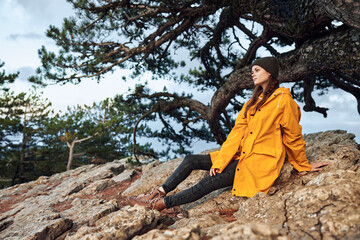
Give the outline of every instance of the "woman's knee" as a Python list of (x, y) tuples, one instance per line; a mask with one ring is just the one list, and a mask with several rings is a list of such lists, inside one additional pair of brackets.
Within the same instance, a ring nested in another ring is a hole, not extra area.
[(211, 168), (211, 164), (212, 165), (210, 156), (206, 155), (195, 155), (191, 154), (184, 157), (182, 164), (191, 165), (193, 169), (197, 169), (208, 170)]
[(186, 155), (183, 160), (184, 161), (192, 161), (192, 163), (195, 159), (196, 161), (196, 155), (190, 154), (191, 155)]
[(196, 155), (189, 155), (185, 156), (181, 164), (190, 165), (194, 166), (197, 165), (198, 161), (198, 158), (197, 160)]

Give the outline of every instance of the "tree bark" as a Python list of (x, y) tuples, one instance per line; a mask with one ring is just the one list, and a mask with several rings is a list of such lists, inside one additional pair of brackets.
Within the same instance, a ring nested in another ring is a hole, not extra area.
[(355, 28), (360, 29), (360, 3), (359, 1), (349, 0), (321, 0), (319, 4), (321, 8), (323, 8), (327, 15), (344, 23)]
[[(324, 31), (324, 27), (330, 24), (334, 19), (342, 22), (347, 25), (360, 29), (360, 11), (354, 11), (360, 8), (360, 4), (358, 1), (350, 0), (305, 0), (297, 1), (299, 0), (282, 1), (275, 5), (273, 0), (261, 1), (250, 1), (249, 5), (252, 7), (251, 13), (253, 14), (252, 19), (267, 27), (281, 36), (284, 37), (290, 38), (296, 41), (313, 37)], [(243, 16), (241, 17), (248, 18), (247, 16)]]
[(23, 133), (22, 143), (21, 145), (20, 156), (19, 173), (19, 182), (22, 183), (23, 183), (25, 179), (24, 175), (25, 171), (25, 166), (24, 168), (25, 163), (25, 159), (26, 143), (26, 135), (27, 134)]
[[(23, 116), (24, 118), (22, 136), (22, 140), (20, 152), (19, 172), (19, 182), (22, 183), (25, 181), (25, 175), (24, 177), (25, 169), (25, 156), (27, 137), (26, 131), (27, 125), (27, 117), (26, 119), (27, 114), (27, 110), (26, 109), (25, 112)], [(27, 107), (25, 108), (27, 109)]]

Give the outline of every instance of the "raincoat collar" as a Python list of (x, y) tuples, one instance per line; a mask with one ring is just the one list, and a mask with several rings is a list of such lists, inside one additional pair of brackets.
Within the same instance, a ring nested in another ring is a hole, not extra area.
[[(275, 90), (272, 94), (262, 106), (266, 105), (268, 103), (274, 99), (278, 96), (280, 96), (279, 101), (277, 104), (277, 108), (279, 108), (279, 105), (281, 101), (283, 95), (286, 94), (290, 95), (291, 96), (290, 90), (287, 88), (283, 87), (279, 87), (279, 88)], [(263, 92), (259, 97), (260, 101), (261, 100), (263, 96)]]

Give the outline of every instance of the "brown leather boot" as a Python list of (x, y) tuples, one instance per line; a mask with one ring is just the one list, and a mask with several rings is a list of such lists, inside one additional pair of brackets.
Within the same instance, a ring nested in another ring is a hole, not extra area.
[(163, 192), (158, 189), (160, 188), (154, 188), (151, 192), (143, 196), (139, 197), (128, 197), (128, 200), (131, 206), (137, 204), (132, 202), (144, 202), (148, 203), (154, 199), (155, 199), (159, 197), (164, 197), (166, 194)]
[(158, 196), (155, 198), (150, 200), (142, 201), (135, 197), (128, 197), (128, 199), (127, 199), (131, 206), (138, 205), (144, 206), (149, 209), (153, 210), (155, 209), (159, 211), (161, 211), (166, 208), (166, 206), (164, 202), (164, 196)]
[(159, 197), (159, 198), (152, 201), (152, 205), (148, 207), (151, 209), (155, 209), (161, 212), (163, 210), (166, 208), (165, 202), (164, 201), (164, 197)]

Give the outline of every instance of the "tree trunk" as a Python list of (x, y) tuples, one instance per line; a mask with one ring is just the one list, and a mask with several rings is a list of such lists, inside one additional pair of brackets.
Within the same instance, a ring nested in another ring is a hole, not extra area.
[(73, 158), (74, 147), (76, 143), (79, 143), (90, 139), (99, 134), (99, 132), (95, 133), (94, 135), (81, 139), (78, 140), (77, 137), (73, 140), (71, 144), (70, 143), (66, 141), (67, 145), (69, 148), (69, 155), (67, 167), (67, 170), (71, 170), (71, 169)]
[(25, 180), (25, 175), (24, 177), (25, 170), (25, 166), (24, 168), (25, 162), (25, 157), (26, 145), (27, 137), (26, 132), (24, 132), (26, 128), (27, 122), (25, 116), (24, 123), (23, 134), (21, 147), (20, 151), (20, 155), (19, 172), (19, 183), (23, 183)]
[(19, 172), (19, 166), (17, 166), (13, 177), (12, 180), (12, 185), (11, 183), (12, 186), (16, 184), (16, 178), (18, 178)]
[(75, 143), (75, 139), (71, 144), (67, 142), (67, 144), (69, 148), (69, 154), (67, 166), (67, 170), (71, 170), (71, 168), (73, 160), (73, 155)]

